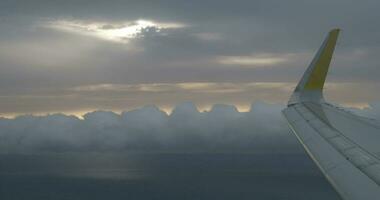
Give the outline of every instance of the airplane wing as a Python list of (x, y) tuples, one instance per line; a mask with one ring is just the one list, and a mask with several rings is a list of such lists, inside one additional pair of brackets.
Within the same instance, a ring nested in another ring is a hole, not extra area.
[(290, 127), (309, 155), (311, 157), (328, 180), (344, 200), (371, 200), (380, 199), (380, 128), (379, 124), (372, 120), (355, 115), (345, 110), (330, 104), (325, 101), (323, 97), (323, 87), (339, 32), (339, 28), (330, 31), (313, 60), (295, 89), (288, 103), (288, 107), (282, 111)]

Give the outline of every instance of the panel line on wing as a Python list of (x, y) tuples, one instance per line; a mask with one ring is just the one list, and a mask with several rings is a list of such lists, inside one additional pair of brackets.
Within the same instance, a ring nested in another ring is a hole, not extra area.
[[(380, 161), (380, 158), (376, 155), (371, 152), (370, 152), (366, 150), (360, 145), (353, 141), (349, 138), (347, 137), (334, 127), (331, 125), (330, 124), (330, 129), (335, 132), (337, 133), (338, 137), (343, 137), (347, 140), (354, 144), (354, 145), (358, 147), (364, 151), (368, 154)], [(302, 103), (303, 107), (308, 110), (309, 110), (309, 113), (311, 113), (324, 122), (325, 122), (325, 119), (320, 119), (318, 114), (317, 113), (314, 109), (307, 106), (307, 105), (311, 105), (313, 103)], [(301, 113), (300, 113), (301, 115), (303, 114)], [(309, 122), (308, 124), (310, 124)], [(318, 132), (320, 132), (319, 130)]]
[[(315, 119), (319, 119), (323, 122), (312, 110), (304, 105), (301, 104), (293, 108), (303, 117), (305, 114), (309, 120), (305, 118), (304, 119), (308, 125), (312, 128), (334, 148), (338, 152), (346, 158), (354, 166), (379, 186), (380, 186), (380, 162), (378, 158), (370, 152), (369, 152), (364, 149), (359, 145), (352, 141), (337, 130), (333, 127), (329, 127), (332, 131), (336, 133), (336, 136), (332, 137), (327, 137), (321, 132), (319, 128), (315, 127), (309, 123), (310, 119), (310, 115), (308, 114), (313, 114)], [(306, 112), (305, 113), (305, 109), (310, 111)]]

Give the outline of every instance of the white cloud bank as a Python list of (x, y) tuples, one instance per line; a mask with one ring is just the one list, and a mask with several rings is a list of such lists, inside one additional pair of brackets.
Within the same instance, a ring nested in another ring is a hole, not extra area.
[[(199, 112), (193, 103), (184, 103), (177, 106), (170, 115), (160, 110), (155, 106), (148, 106), (119, 114), (107, 111), (97, 111), (85, 114), (82, 119), (72, 116), (57, 114), (42, 116), (20, 116), (14, 119), (0, 119), (0, 153), (60, 152), (76, 152), (80, 151), (91, 152), (115, 151), (128, 152), (190, 152), (231, 153), (235, 152), (244, 153), (300, 153), (302, 149), (290, 131), (281, 113), (284, 105), (259, 103), (253, 104), (250, 112), (238, 112), (235, 106), (218, 104), (213, 106), (209, 112)], [(380, 108), (377, 103), (371, 107), (363, 110), (353, 109), (351, 110), (366, 116), (380, 119)]]
[(175, 152), (255, 152), (259, 153), (266, 152), (293, 152), (298, 150), (295, 139), (290, 135), (289, 130), (280, 113), (283, 106), (260, 103), (254, 104), (250, 112), (238, 112), (234, 106), (217, 104), (208, 112), (199, 112), (193, 103), (184, 103), (177, 106), (169, 116), (154, 106), (148, 106), (135, 110), (118, 114), (105, 111), (97, 111), (84, 115), (82, 119), (72, 116), (58, 114), (43, 116), (20, 116), (14, 119), (0, 119), (0, 153), (44, 152), (96, 151), (112, 151)]

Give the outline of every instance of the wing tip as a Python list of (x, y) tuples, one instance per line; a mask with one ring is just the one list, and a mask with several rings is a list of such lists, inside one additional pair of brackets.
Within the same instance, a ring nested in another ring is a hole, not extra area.
[(338, 33), (342, 30), (339, 28), (334, 28), (332, 29), (331, 29), (329, 33), (336, 33), (334, 32)]
[(327, 74), (336, 44), (339, 33), (342, 30), (339, 28), (332, 28), (329, 32), (326, 38), (319, 49), (297, 86), (288, 104), (293, 104), (297, 102), (310, 101), (323, 101), (323, 96), (322, 92)]

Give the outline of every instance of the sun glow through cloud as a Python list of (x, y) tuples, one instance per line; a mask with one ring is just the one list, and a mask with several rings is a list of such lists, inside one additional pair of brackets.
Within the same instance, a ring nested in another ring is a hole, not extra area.
[(136, 38), (141, 37), (143, 33), (149, 29), (155, 33), (159, 33), (166, 29), (174, 29), (181, 28), (185, 26), (184, 24), (176, 23), (164, 23), (156, 22), (148, 20), (137, 20), (132, 22), (124, 23), (115, 23), (93, 22), (87, 22), (64, 20), (59, 20), (57, 21), (53, 21), (48, 23), (47, 27), (63, 31), (85, 35), (92, 36), (101, 39), (121, 43), (126, 43), (130, 40)]
[(295, 54), (269, 54), (263, 53), (265, 54), (261, 54), (246, 56), (220, 56), (216, 58), (216, 60), (219, 64), (226, 65), (251, 67), (258, 67), (273, 66), (291, 61), (293, 59), (298, 59), (298, 58), (303, 55)]

